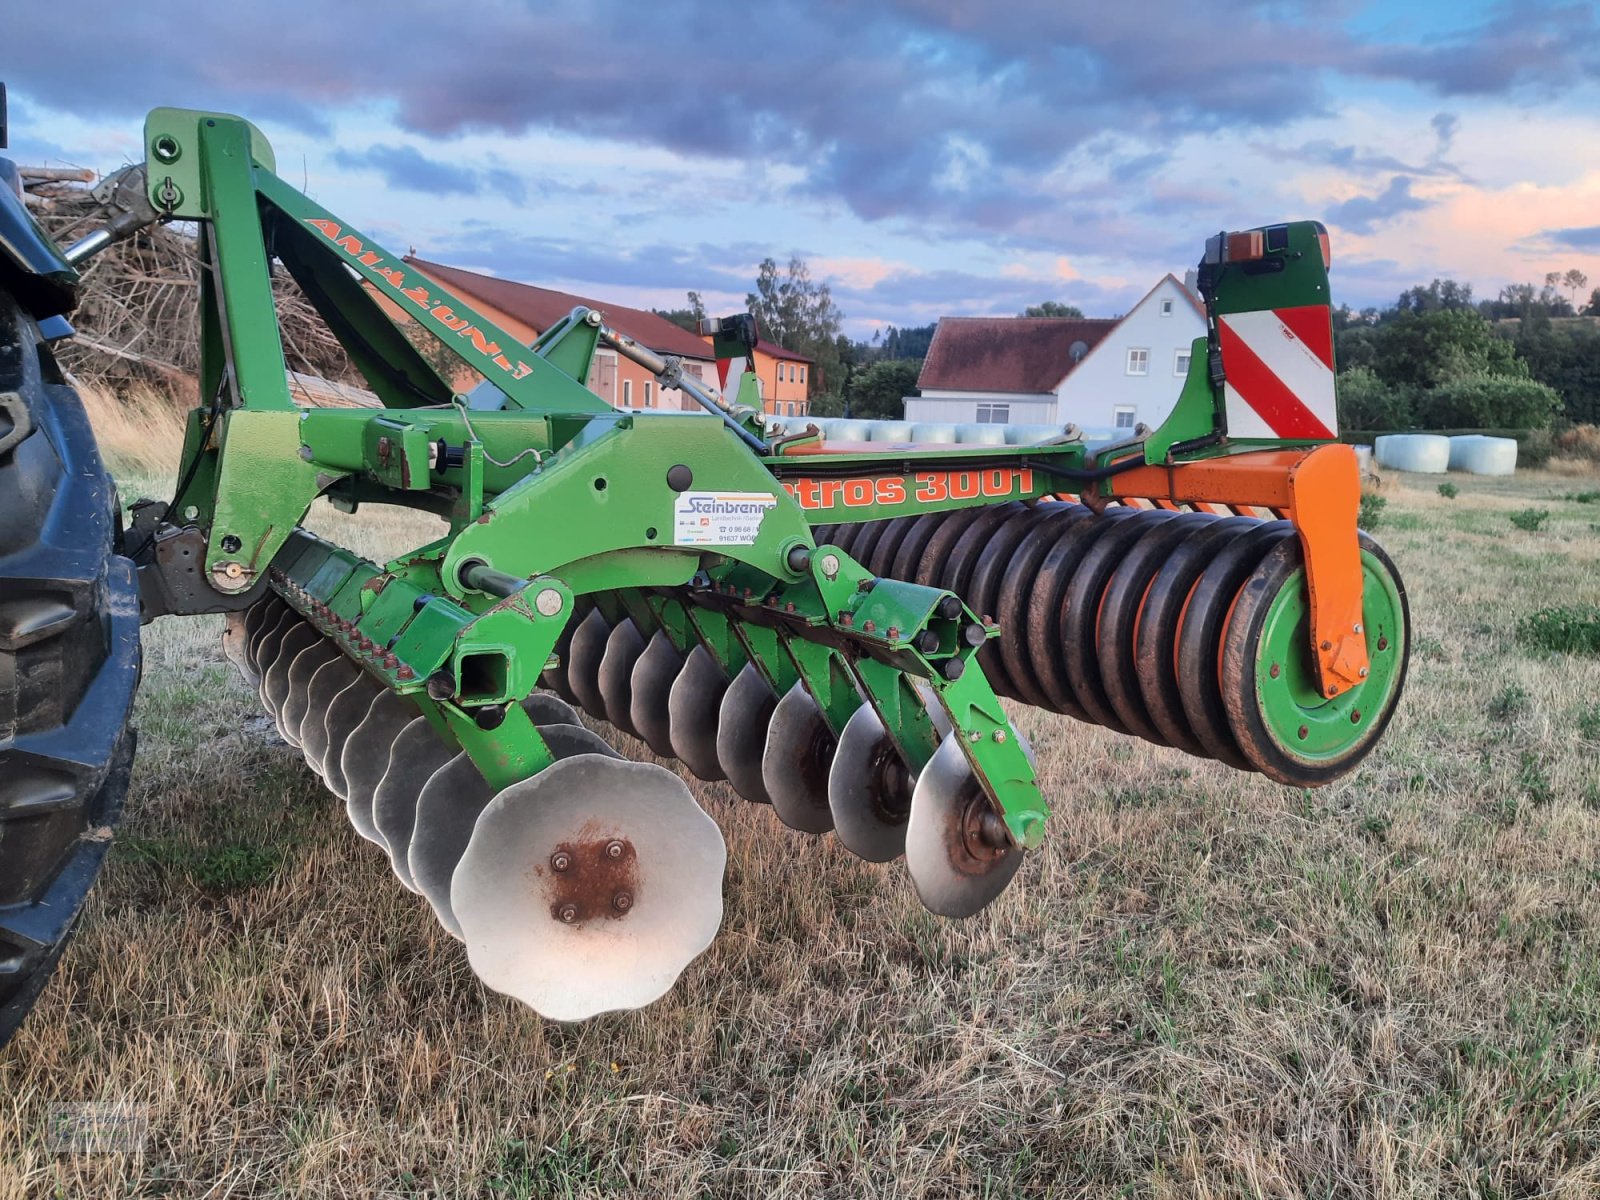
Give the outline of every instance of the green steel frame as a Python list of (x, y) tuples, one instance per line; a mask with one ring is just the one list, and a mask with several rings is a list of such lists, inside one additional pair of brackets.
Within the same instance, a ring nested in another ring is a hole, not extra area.
[[(973, 655), (993, 633), (950, 592), (872, 577), (838, 547), (817, 545), (811, 527), (1102, 489), (1124, 468), (1180, 463), (1261, 447), (1227, 440), (1209, 339), (1198, 340), (1176, 411), (1154, 434), (1109, 446), (1070, 441), (1032, 447), (890, 448), (876, 455), (824, 453), (814, 438), (769, 439), (761, 413), (738, 405), (722, 421), (614, 411), (582, 385), (604, 328), (602, 315), (580, 308), (529, 346), (277, 177), (271, 148), (249, 122), (223, 114), (159, 108), (145, 130), (151, 203), (170, 218), (198, 221), (201, 230), (202, 404), (190, 417), (179, 486), (165, 520), (204, 535), (204, 575), (215, 595), (193, 611), (242, 606), (270, 587), (333, 639), (372, 677), (413, 699), (434, 725), (464, 748), (491, 783), (500, 787), (543, 770), (552, 756), (516, 702), (536, 686), (581, 598), (669, 638), (682, 653), (702, 643), (730, 676), (752, 662), (779, 694), (801, 680), (837, 733), (860, 703), (871, 704), (914, 771), (938, 746), (921, 684), (945, 711), (977, 776), (1020, 846), (1038, 845), (1047, 813), (1026, 755)], [(385, 406), (381, 409), (299, 410), (291, 399), (270, 284), (274, 257), (293, 276)], [(319, 495), (348, 512), (367, 502), (424, 508), (449, 522), (445, 536), (380, 566), (304, 532), (299, 523)], [(500, 411), (470, 410), (384, 311), (400, 310), (505, 395)], [(1290, 226), (1294, 250), (1270, 281), (1273, 303), (1327, 295), (1324, 259), (1304, 252), (1315, 226)], [(723, 539), (701, 544), (693, 514), (718, 500), (743, 511)]]

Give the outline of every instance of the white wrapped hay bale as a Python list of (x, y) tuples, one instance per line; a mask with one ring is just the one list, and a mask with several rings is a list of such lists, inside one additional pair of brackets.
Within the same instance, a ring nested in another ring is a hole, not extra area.
[(1449, 468), (1474, 474), (1502, 476), (1515, 474), (1518, 447), (1515, 439), (1490, 437), (1482, 435), (1464, 435), (1450, 438)]
[(917, 423), (912, 426), (912, 441), (919, 443), (953, 444), (957, 441), (956, 426), (952, 424), (936, 423)]
[(1444, 435), (1424, 434), (1394, 434), (1381, 436), (1375, 439), (1374, 454), (1380, 466), (1411, 473), (1443, 473), (1448, 470), (1450, 458), (1450, 439)]
[(961, 444), (972, 445), (1006, 445), (1005, 425), (990, 423), (959, 424), (956, 429), (956, 441)]
[(1004, 426), (1007, 445), (1035, 445), (1062, 436), (1064, 426), (1044, 424), (1016, 424)]
[(872, 422), (869, 431), (869, 440), (874, 443), (904, 443), (910, 441), (913, 427), (911, 423), (904, 421), (883, 420)]
[(832, 421), (825, 440), (836, 442), (853, 443), (867, 442), (868, 438), (868, 423), (864, 421), (857, 421), (845, 419), (837, 419)]

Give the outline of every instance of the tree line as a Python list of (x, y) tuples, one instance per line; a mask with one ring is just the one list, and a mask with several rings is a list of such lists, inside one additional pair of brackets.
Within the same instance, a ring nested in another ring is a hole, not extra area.
[(1547, 274), (1544, 284), (1507, 285), (1494, 300), (1474, 301), (1472, 285), (1447, 278), (1402, 291), (1393, 306), (1356, 312), (1344, 305), (1334, 312), (1335, 352), (1339, 370), (1340, 422), (1346, 429), (1466, 428), (1543, 429), (1559, 418), (1576, 423), (1600, 422), (1600, 324), (1571, 319), (1580, 316), (1600, 316), (1600, 289), (1595, 289), (1580, 310), (1576, 302), (1589, 282), (1580, 270)]

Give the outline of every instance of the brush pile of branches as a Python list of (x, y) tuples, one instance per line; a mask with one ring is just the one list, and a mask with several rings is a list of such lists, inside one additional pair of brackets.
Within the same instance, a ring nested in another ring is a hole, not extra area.
[[(84, 279), (78, 308), (69, 316), (78, 336), (56, 344), (57, 357), (81, 382), (116, 392), (141, 384), (189, 405), (196, 401), (200, 361), (198, 245), (194, 225), (180, 222), (152, 226), (96, 255), (79, 267)], [(358, 385), (363, 381), (336, 339), (281, 265), (274, 265), (273, 286), (287, 365), (301, 377)], [(68, 245), (105, 224), (104, 214), (92, 191), (95, 174), (87, 169), (21, 166), (27, 206), (41, 224), (61, 245)]]

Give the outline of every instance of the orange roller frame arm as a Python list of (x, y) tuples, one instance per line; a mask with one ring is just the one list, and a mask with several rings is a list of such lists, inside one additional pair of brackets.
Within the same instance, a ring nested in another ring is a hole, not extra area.
[(1303, 549), (1309, 597), (1311, 651), (1320, 693), (1332, 699), (1360, 683), (1367, 673), (1369, 660), (1362, 615), (1363, 574), (1356, 521), (1360, 498), (1359, 469), (1353, 447), (1332, 442), (1307, 450), (1254, 451), (1177, 465), (1139, 467), (1111, 478), (1111, 494), (1120, 499), (1147, 498), (1199, 505), (1211, 503), (1265, 507), (1283, 512), (1296, 528)]

